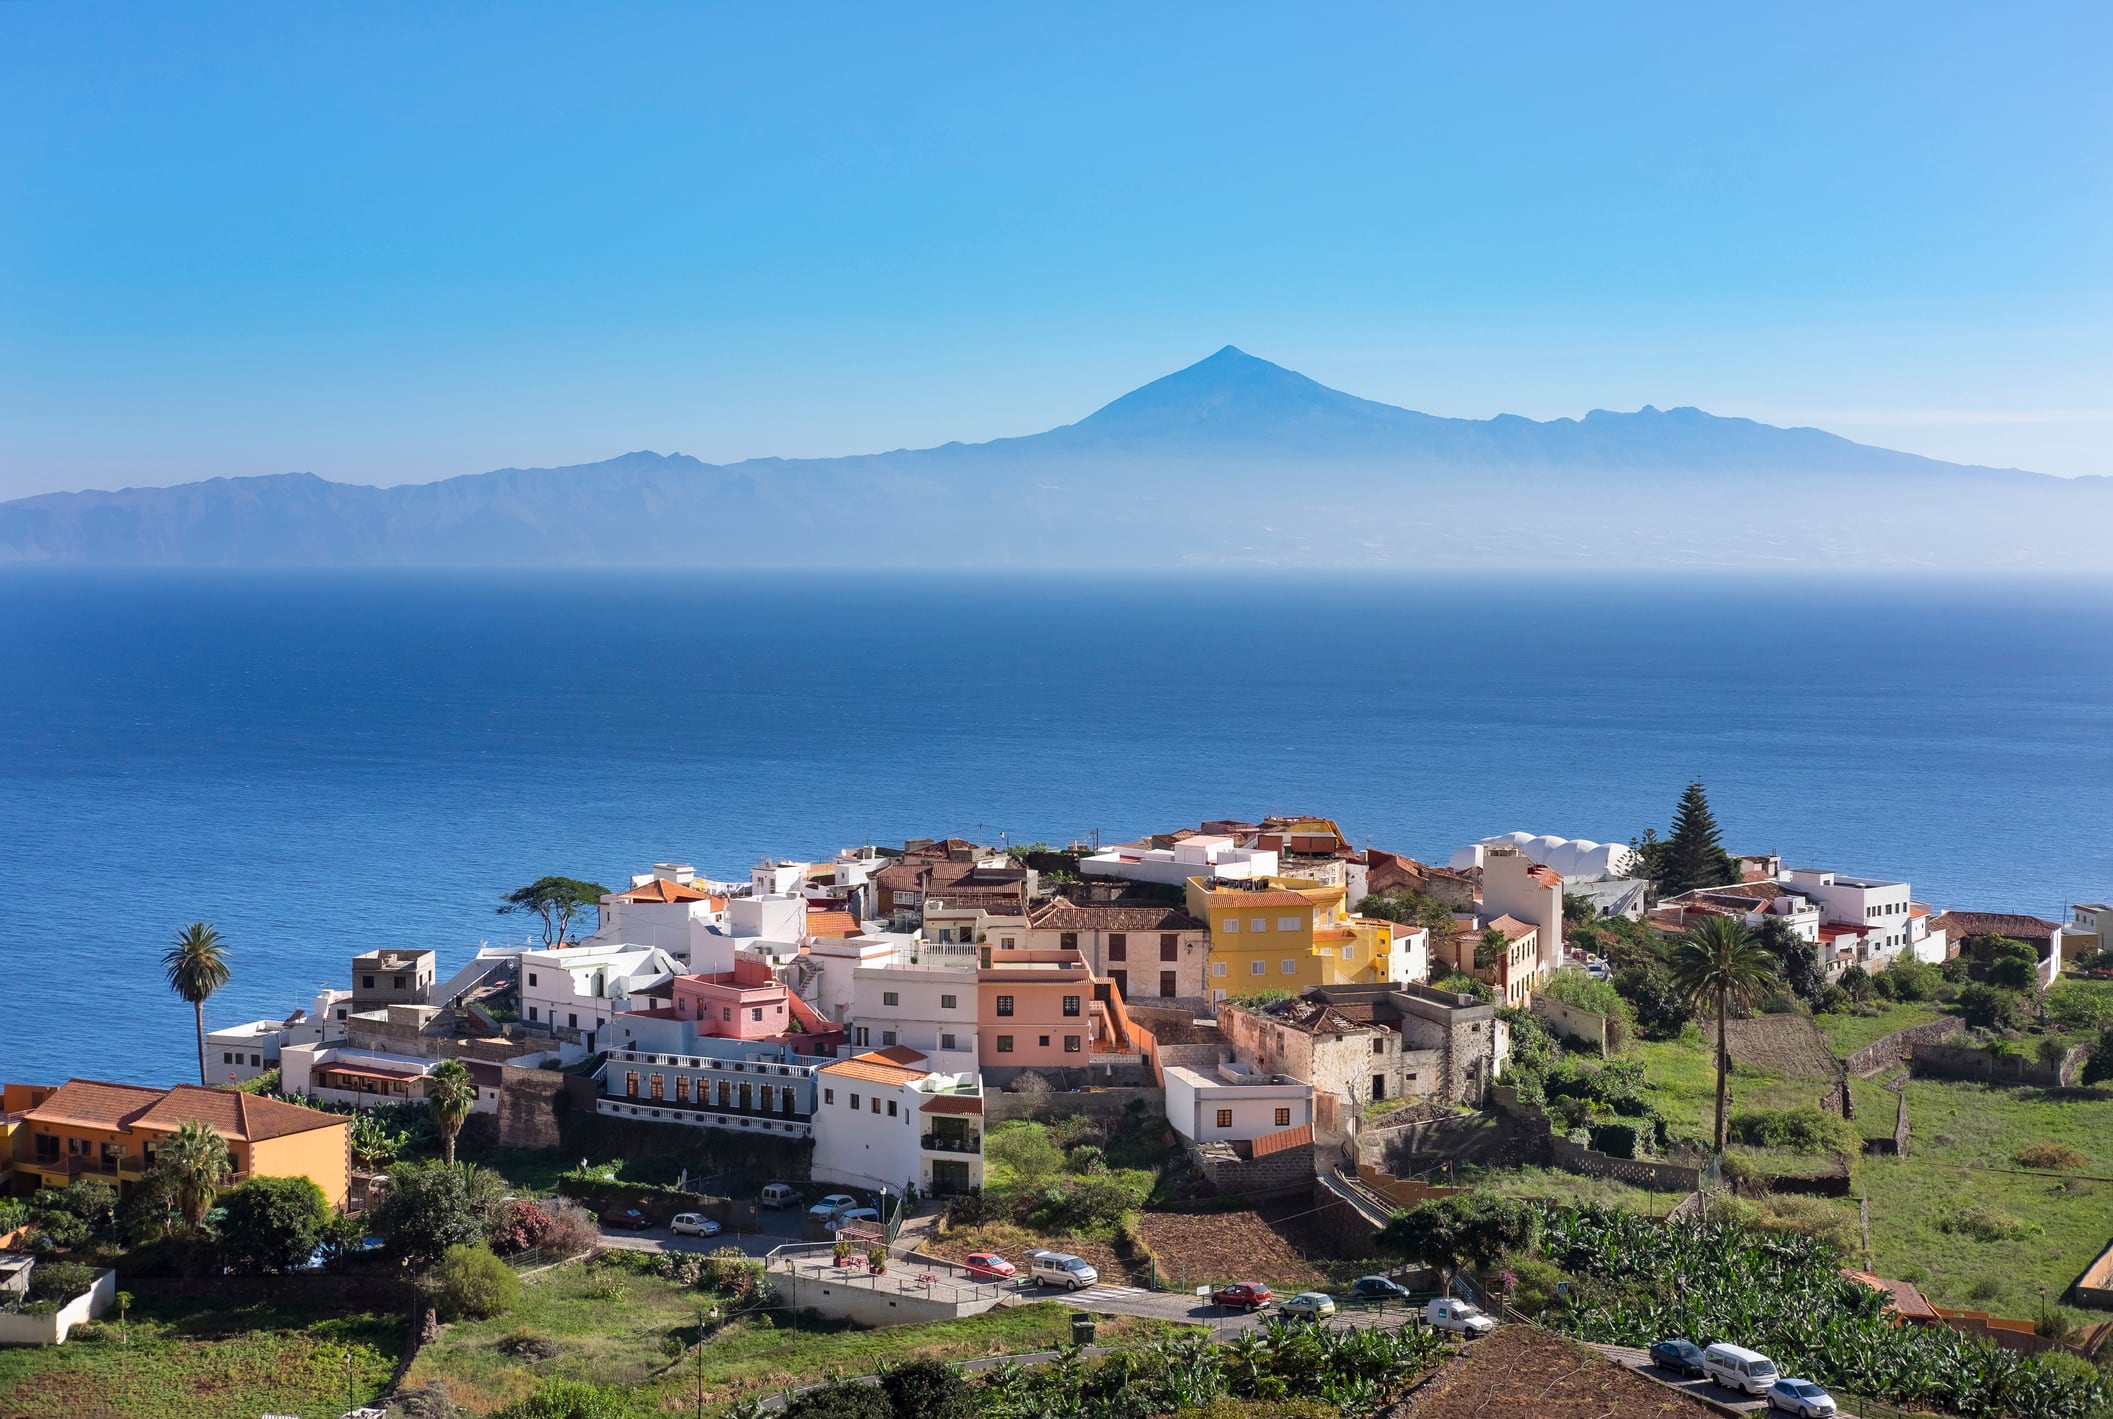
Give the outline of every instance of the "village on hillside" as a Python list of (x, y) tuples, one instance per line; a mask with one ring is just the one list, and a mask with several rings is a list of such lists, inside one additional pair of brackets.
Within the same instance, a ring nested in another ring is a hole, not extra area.
[[(657, 862), (618, 886), (544, 875), (495, 905), (531, 931), (443, 972), (440, 946), (351, 952), (348, 977), (264, 1021), (209, 1018), (241, 951), (199, 922), (166, 953), (171, 989), (197, 1008), (200, 1078), (151, 1087), (87, 1078), (6, 1083), (0, 1127), (0, 1344), (0, 1392), (63, 1412), (121, 1412), (158, 1385), (180, 1414), (219, 1413), (232, 1383), (245, 1413), (557, 1416), (682, 1412), (1161, 1414), (1227, 1401), (1316, 1402), (1314, 1413), (1466, 1414), (1545, 1373), (1544, 1412), (2009, 1413), (2065, 1419), (2105, 1411), (2113, 1302), (2113, 905), (1922, 902), (1908, 881), (1727, 851), (1699, 783), (1682, 796), (1669, 829), (1619, 844), (1519, 832), (1466, 843), (1442, 864), (1358, 844), (1324, 816), (1205, 821), (1111, 845), (915, 839), (804, 862), (764, 856), (740, 876)], [(237, 1384), (217, 1349), (273, 1356)], [(1185, 1400), (1168, 1377), (1194, 1361), (1213, 1377)]]

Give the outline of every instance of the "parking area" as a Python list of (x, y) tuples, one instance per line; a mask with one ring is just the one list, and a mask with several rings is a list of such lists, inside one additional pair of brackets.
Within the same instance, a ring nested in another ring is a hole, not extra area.
[[(1722, 1387), (1707, 1379), (1688, 1379), (1651, 1364), (1647, 1353), (1640, 1349), (1607, 1345), (1592, 1345), (1594, 1350), (1660, 1383), (1719, 1409), (1743, 1413), (1766, 1413), (1770, 1406), (1765, 1399), (1739, 1393)], [(1856, 1419), (1845, 1410), (1840, 1412), (1839, 1419)]]

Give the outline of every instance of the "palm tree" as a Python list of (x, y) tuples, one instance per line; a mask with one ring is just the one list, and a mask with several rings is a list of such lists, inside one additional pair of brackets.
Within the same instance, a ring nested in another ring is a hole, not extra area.
[(222, 938), (215, 928), (201, 922), (194, 922), (185, 928), (162, 958), (170, 989), (194, 1007), (201, 1086), (208, 1083), (202, 1010), (204, 1002), (228, 981), (230, 973), (224, 954)]
[(442, 1139), (445, 1163), (453, 1166), (456, 1138), (471, 1110), (475, 1099), (475, 1087), (468, 1070), (459, 1060), (450, 1059), (439, 1064), (429, 1077), (428, 1105)]
[(1734, 1006), (1742, 1011), (1757, 1002), (1766, 991), (1781, 984), (1776, 958), (1741, 920), (1727, 916), (1713, 916), (1683, 935), (1670, 951), (1667, 963), (1676, 992), (1699, 1013), (1713, 1007), (1717, 1026), (1715, 1149), (1721, 1155), (1727, 1144), (1728, 1079), (1730, 1066), (1727, 1021)]
[(202, 1122), (186, 1121), (156, 1149), (156, 1167), (167, 1175), (179, 1210), (192, 1234), (198, 1231), (219, 1190), (232, 1171), (230, 1155), (225, 1141)]

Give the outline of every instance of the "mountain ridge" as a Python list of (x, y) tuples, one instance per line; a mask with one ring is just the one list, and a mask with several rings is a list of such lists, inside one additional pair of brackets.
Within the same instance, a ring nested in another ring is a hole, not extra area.
[[(1604, 565), (1804, 564), (1873, 553), (1859, 526), (1888, 525), (1881, 564), (1927, 565), (1975, 546), (2002, 565), (2026, 565), (2075, 520), (2113, 524), (2113, 481), (1950, 463), (1854, 442), (1816, 428), (1785, 428), (1682, 406), (1537, 421), (1510, 414), (1479, 421), (1427, 414), (1348, 394), (1231, 346), (1127, 392), (1072, 423), (1028, 435), (822, 458), (759, 457), (723, 464), (642, 449), (584, 465), (505, 468), (389, 488), (298, 472), (220, 477), (171, 486), (47, 493), (0, 504), (0, 563), (201, 564), (467, 564), (836, 565), (849, 556), (877, 565), (919, 564), (939, 553), (971, 565), (1298, 564), (1397, 564), (1410, 553), (1434, 565), (1477, 564), (1500, 553)], [(1717, 520), (1733, 514), (1751, 523), (1754, 499), (1769, 497), (1813, 530), (1802, 555), (1789, 528), (1751, 529), (1732, 547)]]

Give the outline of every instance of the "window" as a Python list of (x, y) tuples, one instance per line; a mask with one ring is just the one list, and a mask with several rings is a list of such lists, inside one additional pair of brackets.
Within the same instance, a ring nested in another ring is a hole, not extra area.
[(860, 1095), (854, 1092), (849, 1095), (848, 1104), (850, 1110), (857, 1111), (860, 1107)]
[(731, 1022), (731, 1006), (722, 1006), (722, 1022)]
[(1127, 938), (1125, 933), (1111, 933), (1107, 939), (1107, 960), (1127, 960)]
[(1173, 962), (1179, 960), (1179, 938), (1178, 934), (1169, 933), (1160, 935), (1160, 961), (1165, 962)]
[(1016, 943), (1015, 938), (1011, 936), (1003, 936), (1001, 939), (1001, 947), (1004, 949), (1014, 949)]
[(405, 977), (398, 975), (392, 978), (392, 988), (400, 990), (405, 988)]
[(887, 1116), (892, 1117), (898, 1116), (898, 1106), (896, 1101), (890, 1100), (887, 1105)]
[(1064, 1040), (1064, 1053), (1081, 1053), (1081, 1037), (1077, 1035), (1065, 1035)]
[(1001, 1034), (996, 1037), (996, 1053), (1011, 1053), (1014, 1049), (1014, 1039), (1012, 1035)]
[(1009, 1017), (1014, 1015), (1014, 996), (1002, 994), (996, 997), (996, 1015), (1000, 1017)]
[(578, 1018), (576, 1013), (568, 1013), (568, 1027), (576, 1028), (578, 1023)]
[(649, 1090), (651, 1099), (657, 1101), (662, 1099), (664, 1095), (664, 1076), (656, 1073), (650, 1077)]
[(1353, 945), (1346, 944), (1341, 949), (1341, 958), (1346, 961), (1353, 960), (1355, 955), (1355, 950)]
[(1064, 995), (1062, 999), (1062, 1014), (1066, 1017), (1078, 1017), (1081, 1013), (1081, 997), (1076, 995)]
[(538, 982), (538, 975), (534, 972), (530, 972), (527, 977), (527, 981), (530, 986), (535, 986)]
[(1384, 1053), (1385, 1047), (1385, 1041), (1384, 1037), (1377, 1037), (1372, 1040), (1372, 1053), (1376, 1055)]
[(1280, 961), (1280, 974), (1289, 975), (1295, 974), (1297, 969), (1295, 959), (1285, 958)]
[(1291, 1126), (1291, 1110), (1287, 1108), (1277, 1108), (1274, 1113), (1274, 1125), (1281, 1128)]
[(1061, 932), (1059, 938), (1060, 949), (1076, 950), (1078, 946), (1078, 932)]
[(894, 991), (888, 991), (883, 993), (883, 1005), (892, 1007), (899, 1005), (899, 993)]
[(957, 1050), (956, 1035), (944, 1033), (940, 1037), (940, 1048), (944, 1051), (952, 1051)]
[(372, 975), (362, 975), (362, 988), (370, 990), (374, 988), (376, 978)]
[(1300, 930), (1303, 924), (1301, 918), (1295, 917), (1280, 917), (1277, 921), (1277, 929), (1282, 932), (1295, 932)]
[(761, 1007), (751, 1007), (752, 1022), (760, 1022), (764, 1016)]
[(528, 1012), (528, 1017), (531, 1021), (535, 1021), (539, 1019), (538, 1007), (530, 1006)]
[(879, 1096), (872, 1096), (870, 1100), (870, 1113), (877, 1115), (881, 1113), (881, 1100)]
[(882, 1048), (893, 1047), (898, 1043), (897, 1032), (892, 1030), (884, 1030), (881, 1036)]
[(1248, 931), (1255, 933), (1262, 933), (1268, 930), (1266, 918), (1257, 917), (1248, 919)]
[(823, 1090), (823, 1101), (825, 1105), (834, 1106), (834, 1092), (833, 1088)]
[(1220, 1128), (1232, 1128), (1233, 1118), (1232, 1109), (1221, 1109), (1216, 1111), (1216, 1126)]
[(1228, 973), (1227, 963), (1220, 961), (1213, 961), (1211, 967), (1211, 972), (1214, 977), (1225, 977)]
[(1128, 999), (1129, 991), (1127, 971), (1123, 969), (1111, 969), (1108, 974), (1116, 989), (1117, 993), (1123, 997)]
[(688, 1103), (690, 1080), (685, 1076), (677, 1076), (675, 1082), (675, 1101), (679, 1103)]
[(856, 1034), (856, 1044), (861, 1047), (865, 1047), (870, 1043), (868, 1027), (857, 1027)]
[(1046, 1034), (1039, 1036), (1038, 1043), (1041, 1048), (1048, 1048), (1051, 1044), (1051, 1036)]
[(253, 1053), (250, 1057), (250, 1063), (252, 1067), (261, 1067), (261, 1056)]
[(1164, 998), (1173, 998), (1177, 993), (1176, 972), (1162, 971), (1159, 975), (1159, 997)]
[(952, 1010), (957, 1008), (957, 996), (950, 994), (943, 994), (940, 998), (940, 1008), (944, 1010)]
[(627, 1075), (627, 1085), (626, 1092), (628, 1097), (637, 1097), (639, 1085), (639, 1076), (637, 1072), (631, 1070)]
[(1250, 963), (1251, 971), (1251, 975), (1258, 976), (1266, 975), (1266, 962), (1257, 958)]
[(1240, 921), (1236, 918), (1227, 918), (1223, 924), (1223, 933), (1228, 934), (1238, 934), (1240, 930)]
[(224, 1063), (230, 1064), (234, 1063), (234, 1056), (232, 1052), (224, 1052), (223, 1059)]

